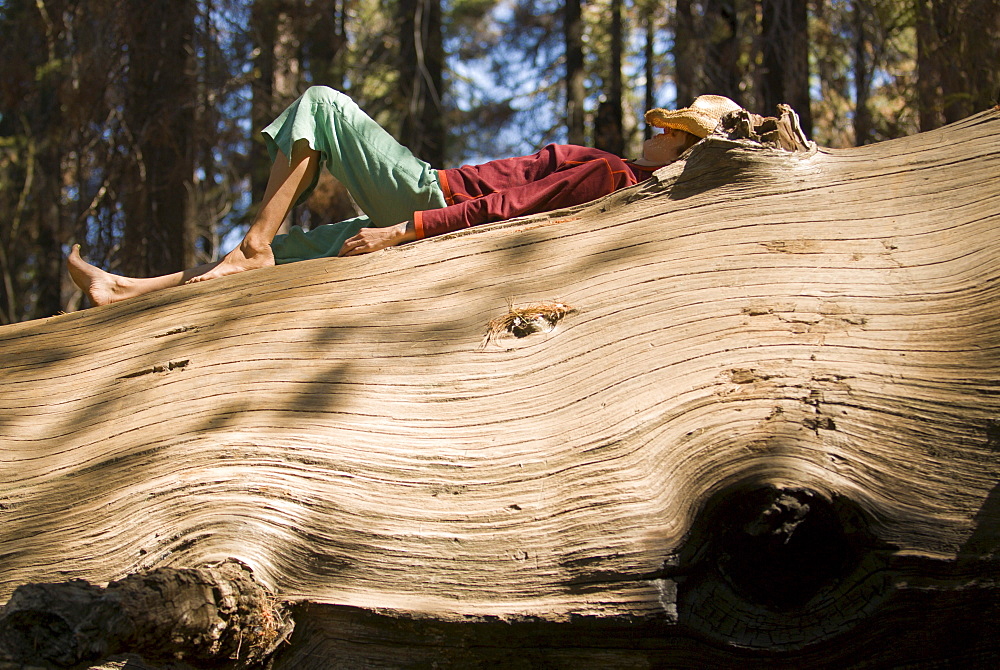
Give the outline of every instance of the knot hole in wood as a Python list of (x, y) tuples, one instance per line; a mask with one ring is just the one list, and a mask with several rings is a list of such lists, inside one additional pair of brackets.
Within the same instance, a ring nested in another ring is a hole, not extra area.
[(689, 572), (694, 566), (683, 567), (686, 553), (690, 562), (703, 564), (698, 568), (717, 572), (739, 598), (774, 611), (793, 611), (805, 608), (818, 593), (836, 588), (843, 580), (851, 578), (868, 552), (876, 547), (868, 518), (856, 503), (842, 496), (831, 498), (806, 488), (771, 485), (729, 488), (716, 494), (703, 510), (681, 559), (680, 572)]

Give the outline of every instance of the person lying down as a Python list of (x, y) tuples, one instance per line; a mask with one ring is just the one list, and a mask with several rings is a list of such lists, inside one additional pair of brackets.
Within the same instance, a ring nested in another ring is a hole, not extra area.
[[(71, 278), (95, 305), (105, 305), (182, 284), (206, 281), (249, 270), (322, 257), (353, 256), (473, 226), (582, 204), (648, 179), (654, 171), (678, 159), (688, 149), (715, 129), (724, 114), (741, 108), (724, 96), (701, 95), (687, 108), (674, 110), (654, 109), (646, 112), (646, 122), (663, 130), (643, 143), (642, 156), (631, 161), (601, 150), (573, 145), (549, 144), (535, 154), (439, 171), (416, 157), (359, 108), (348, 95), (327, 87), (313, 86), (262, 131), (273, 163), (259, 211), (240, 244), (218, 261), (167, 275), (139, 278), (111, 274), (83, 260), (76, 244), (67, 259)], [(304, 231), (295, 225), (287, 235), (275, 234), (291, 208), (306, 199), (315, 186), (322, 165), (347, 189), (365, 215)]]

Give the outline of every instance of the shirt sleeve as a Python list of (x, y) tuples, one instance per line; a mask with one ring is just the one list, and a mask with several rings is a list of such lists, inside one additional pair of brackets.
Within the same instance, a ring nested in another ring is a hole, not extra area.
[(479, 196), (455, 195), (457, 202), (444, 208), (415, 212), (414, 227), (418, 240), (478, 225), (585, 203), (609, 194), (618, 189), (636, 183), (636, 179), (630, 170), (615, 166), (607, 158), (595, 158), (571, 164), (538, 180)]

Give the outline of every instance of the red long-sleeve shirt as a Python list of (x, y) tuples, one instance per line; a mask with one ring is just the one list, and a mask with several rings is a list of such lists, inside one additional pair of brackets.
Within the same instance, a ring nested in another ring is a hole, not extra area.
[(648, 178), (656, 168), (639, 167), (609, 152), (580, 146), (549, 144), (534, 155), (498, 160), (479, 165), (437, 171), (448, 207), (414, 212), (414, 229), (420, 239), (481, 224), (558, 209), (591, 201)]

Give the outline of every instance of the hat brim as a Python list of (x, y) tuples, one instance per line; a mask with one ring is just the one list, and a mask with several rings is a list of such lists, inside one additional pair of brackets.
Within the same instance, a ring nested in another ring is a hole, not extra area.
[(688, 108), (677, 110), (668, 110), (657, 108), (645, 112), (645, 119), (648, 124), (661, 128), (669, 128), (686, 131), (700, 138), (704, 138), (713, 132), (718, 123), (717, 119), (696, 109)]

